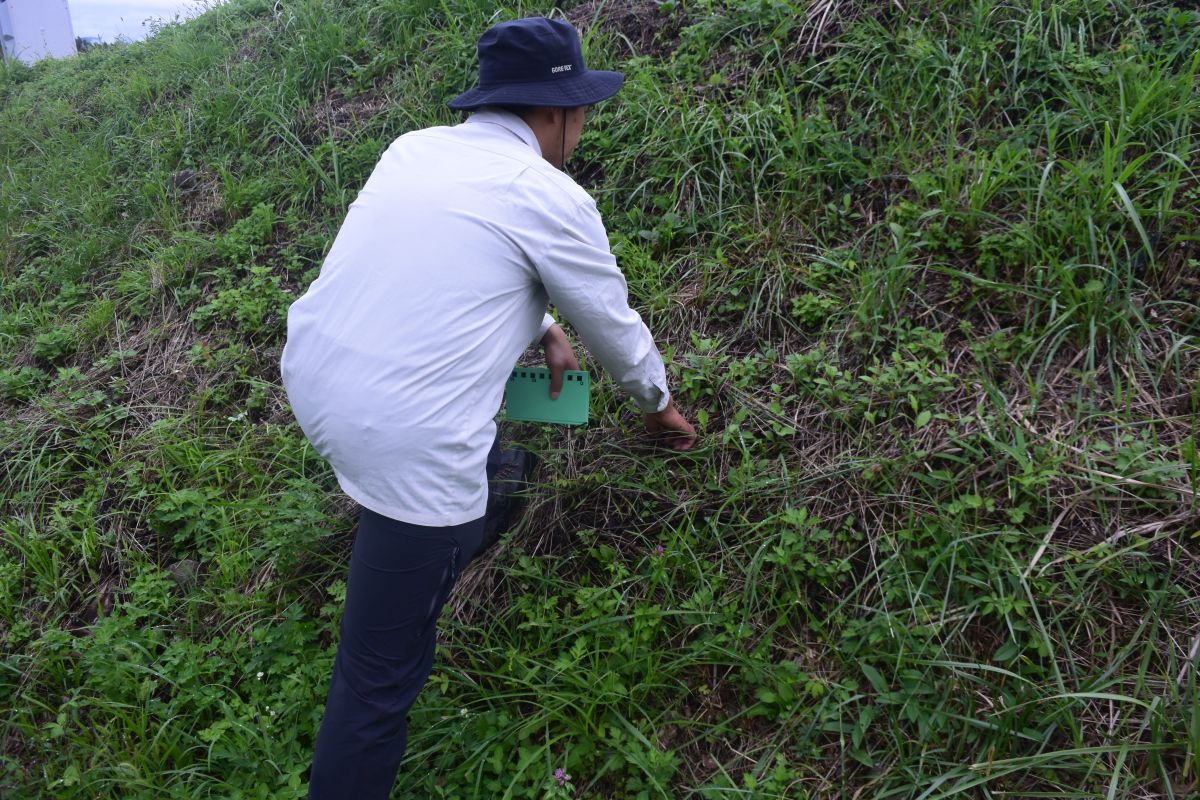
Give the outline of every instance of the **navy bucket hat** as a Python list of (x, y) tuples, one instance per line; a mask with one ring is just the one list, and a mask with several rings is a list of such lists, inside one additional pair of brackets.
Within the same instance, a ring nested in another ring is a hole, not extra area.
[(477, 45), (479, 60), (479, 85), (448, 102), (449, 107), (458, 110), (472, 110), (488, 105), (515, 105), (571, 108), (593, 104), (613, 96), (623, 84), (624, 77), (620, 72), (587, 70), (584, 64), (579, 36), (573, 26), (565, 21), (534, 17), (497, 24), (483, 33)]

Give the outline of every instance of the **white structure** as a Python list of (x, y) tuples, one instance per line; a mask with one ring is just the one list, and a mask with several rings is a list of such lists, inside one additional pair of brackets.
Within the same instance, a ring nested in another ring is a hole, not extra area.
[(67, 0), (0, 0), (0, 43), (4, 59), (15, 58), (27, 63), (33, 63), (45, 57), (66, 57), (76, 54), (75, 38)]

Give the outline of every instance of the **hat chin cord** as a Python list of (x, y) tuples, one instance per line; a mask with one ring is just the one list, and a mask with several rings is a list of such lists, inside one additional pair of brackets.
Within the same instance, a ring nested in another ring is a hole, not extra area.
[(565, 149), (566, 121), (566, 117), (567, 109), (562, 109), (562, 130), (560, 156), (560, 170), (566, 172), (565, 167), (566, 158)]

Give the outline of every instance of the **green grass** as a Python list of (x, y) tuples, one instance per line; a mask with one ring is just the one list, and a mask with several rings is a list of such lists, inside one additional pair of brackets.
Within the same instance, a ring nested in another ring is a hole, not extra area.
[[(570, 172), (596, 196), (637, 306), (665, 351), (677, 399), (703, 432), (696, 451), (672, 456), (647, 446), (634, 410), (598, 372), (589, 428), (508, 427), (542, 454), (544, 471), (521, 523), (497, 552), (466, 573), (443, 619), (444, 647), (410, 723), (410, 752), (394, 796), (463, 798), (1194, 797), (1200, 785), (1197, 412), (1200, 407), (1199, 14), (1168, 2), (921, 0), (898, 4), (769, 0), (609, 3), (566, 8), (585, 33), (589, 64), (626, 72), (625, 89), (593, 114)], [(473, 42), (493, 20), (552, 9), (454, 0), (234, 0), (140, 44), (95, 50), (69, 61), (0, 66), (0, 725), (0, 798), (301, 798), (334, 652), (354, 510), (292, 420), (277, 374), (287, 305), (314, 279), (346, 209), (387, 144), (407, 129), (457, 120), (443, 103), (474, 80)]]

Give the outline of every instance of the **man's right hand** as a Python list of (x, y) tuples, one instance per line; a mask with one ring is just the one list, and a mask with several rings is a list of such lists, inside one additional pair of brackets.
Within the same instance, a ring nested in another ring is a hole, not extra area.
[(673, 400), (669, 400), (666, 408), (658, 412), (644, 414), (644, 421), (647, 431), (659, 438), (666, 444), (679, 451), (690, 450), (695, 444), (697, 436), (694, 428), (679, 412), (674, 406)]

